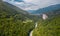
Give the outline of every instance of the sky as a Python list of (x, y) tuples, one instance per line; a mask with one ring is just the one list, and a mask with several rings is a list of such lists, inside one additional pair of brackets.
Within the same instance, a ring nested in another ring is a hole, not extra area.
[(60, 4), (60, 0), (4, 0), (2, 1), (7, 2), (20, 8), (24, 10), (37, 10), (41, 8), (47, 7), (53, 5)]

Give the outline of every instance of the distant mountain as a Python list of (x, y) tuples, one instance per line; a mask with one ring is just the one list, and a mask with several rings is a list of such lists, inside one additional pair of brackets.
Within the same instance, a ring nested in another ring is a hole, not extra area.
[(57, 5), (53, 5), (40, 9), (36, 10), (38, 11), (32, 12), (32, 14), (40, 14), (44, 12), (49, 12), (55, 10), (60, 9), (60, 4), (55, 4)]
[(29, 13), (35, 12), (37, 10), (28, 10)]

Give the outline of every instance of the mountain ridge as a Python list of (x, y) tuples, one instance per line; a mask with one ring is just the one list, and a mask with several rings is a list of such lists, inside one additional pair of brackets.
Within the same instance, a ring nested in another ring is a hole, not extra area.
[(30, 13), (33, 14), (40, 14), (46, 12), (54, 11), (55, 10), (60, 9), (60, 4), (55, 4), (57, 5), (52, 5), (41, 9), (35, 10), (37, 11)]
[[(23, 13), (23, 14), (30, 14), (27, 11), (24, 10), (24, 12), (20, 12), (23, 11), (23, 9), (21, 9), (7, 2), (4, 2), (4, 4), (6, 4), (9, 7), (17, 11), (16, 11)], [(8, 4), (8, 5), (7, 4)]]

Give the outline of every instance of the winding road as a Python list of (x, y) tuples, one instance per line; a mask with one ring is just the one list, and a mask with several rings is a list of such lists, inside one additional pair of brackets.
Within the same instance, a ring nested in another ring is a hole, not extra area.
[[(33, 34), (33, 30), (31, 31), (29, 36), (32, 36)], [(37, 28), (37, 21), (35, 24), (35, 28)]]

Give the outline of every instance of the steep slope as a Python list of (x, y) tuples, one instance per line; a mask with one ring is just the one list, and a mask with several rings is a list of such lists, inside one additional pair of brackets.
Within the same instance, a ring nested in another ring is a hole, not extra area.
[(37, 10), (34, 12), (31, 13), (33, 14), (40, 14), (45, 12), (49, 12), (55, 10), (60, 9), (60, 4), (55, 4), (57, 5), (53, 5), (43, 8), (41, 8)]
[[(13, 8), (17, 8), (12, 6), (10, 8), (10, 5), (5, 3), (0, 0), (0, 36), (28, 36), (28, 34), (31, 28), (32, 29), (34, 27), (34, 23), (33, 20), (30, 19), (26, 16), (30, 16), (27, 14), (23, 14), (27, 12), (25, 11), (24, 13), (24, 11), (20, 9), (19, 11)], [(22, 14), (22, 12), (23, 12), (23, 13)]]
[(33, 34), (33, 36), (60, 36), (60, 9), (50, 12), (45, 13), (43, 14), (48, 14), (48, 16), (49, 18), (45, 20), (41, 19), (38, 21), (38, 27), (34, 29)]
[[(21, 14), (25, 14), (26, 15), (26, 14), (30, 14), (27, 11), (23, 11), (23, 10), (7, 2), (4, 2), (5, 5), (21, 13)], [(23, 11), (23, 12), (22, 11)]]
[(6, 2), (3, 3), (7, 5), (5, 6), (7, 6), (17, 11), (21, 14), (22, 14), (30, 19), (36, 21), (39, 17), (40, 19), (40, 15), (31, 15), (29, 12), (25, 11), (24, 11), (21, 9), (8, 3)]

